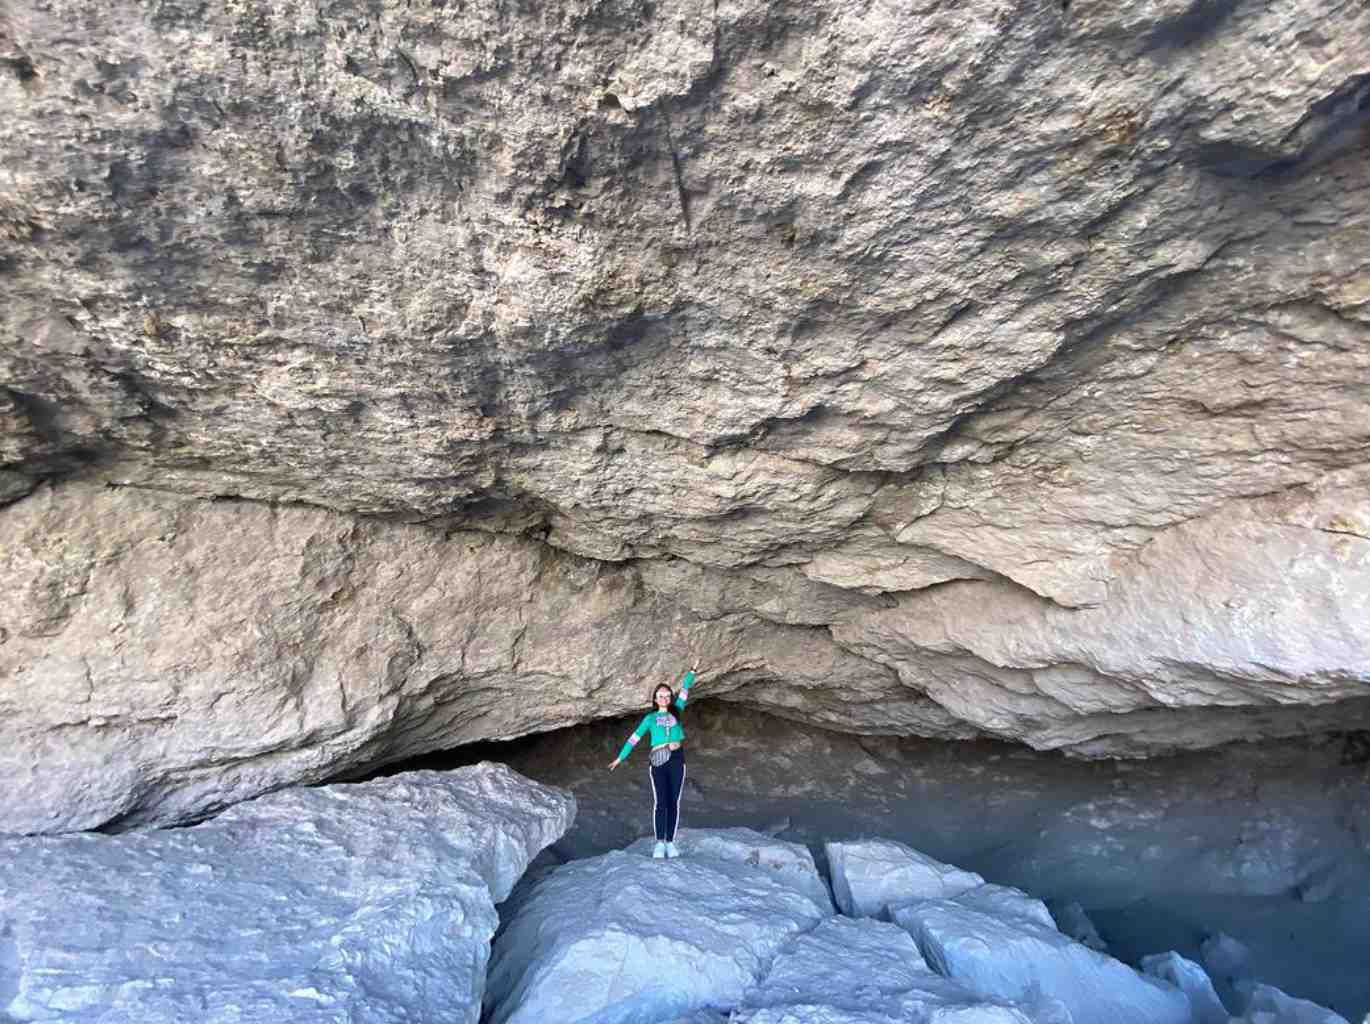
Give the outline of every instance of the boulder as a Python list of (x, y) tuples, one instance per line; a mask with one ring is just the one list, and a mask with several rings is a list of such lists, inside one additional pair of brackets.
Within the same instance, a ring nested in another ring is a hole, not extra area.
[(968, 890), (954, 897), (958, 905), (980, 913), (1007, 920), (1020, 919), (1052, 931), (1058, 931), (1055, 920), (1044, 902), (1015, 887), (988, 883)]
[(982, 1022), (986, 1024), (1040, 1024), (1065, 1018), (1035, 1015), (1031, 1009), (980, 998), (955, 983), (930, 971), (908, 933), (890, 923), (839, 917), (823, 921), (813, 930), (796, 937), (780, 951), (766, 976), (747, 995), (731, 1019), (739, 1024), (786, 1021), (841, 1022), (845, 1024), (920, 1024), (932, 1021)]
[(1277, 987), (1262, 982), (1253, 974), (1251, 950), (1241, 941), (1227, 934), (1219, 933), (1205, 939), (1200, 948), (1203, 964), (1226, 1005), (1237, 1012), (1232, 1019), (1240, 1024), (1347, 1024), (1344, 1018), (1333, 1011), (1316, 1003), (1290, 996)]
[(1207, 972), (1198, 964), (1172, 951), (1141, 958), (1140, 967), (1144, 974), (1158, 978), (1180, 989), (1189, 999), (1194, 1024), (1228, 1024), (1230, 1016), (1217, 994)]
[(979, 875), (936, 860), (901, 843), (889, 840), (870, 839), (825, 843), (834, 896), (842, 913), (851, 916), (879, 916), (895, 905), (913, 900), (951, 897), (984, 884), (984, 879)]
[[(819, 873), (810, 850), (802, 844), (785, 841), (745, 827), (718, 829), (678, 829), (676, 844), (682, 856), (693, 860), (718, 860), (749, 865), (770, 871), (777, 879), (809, 896), (815, 903), (832, 909), (832, 896), (828, 886)], [(626, 852), (649, 857), (655, 841), (651, 838), (644, 838), (630, 845)]]
[[(905, 1007), (895, 1007), (889, 1012), (876, 1009), (839, 1009), (823, 1005), (807, 1004), (766, 1008), (743, 1016), (734, 1015), (733, 1020), (754, 1024), (1039, 1024), (1039, 1020), (1028, 1016), (1020, 1009), (1010, 1006), (980, 1001), (960, 1004), (950, 1001), (943, 1003), (930, 1000)], [(1068, 1018), (1062, 1018), (1054, 1024), (1069, 1024)]]
[(1190, 1002), (1178, 988), (1142, 974), (1057, 932), (1048, 914), (1044, 921), (1027, 898), (1009, 896), (1010, 890), (907, 903), (892, 909), (893, 922), (911, 932), (929, 966), (979, 996), (1019, 1002), (1040, 995), (1063, 1004), (1075, 1024), (1191, 1024)]
[(736, 1017), (747, 1021), (747, 1010), (803, 1004), (855, 1011), (889, 1006), (898, 995), (931, 982), (945, 982), (930, 971), (909, 933), (891, 924), (865, 919), (837, 917), (821, 922), (816, 928), (792, 939), (777, 955), (766, 975), (746, 995)]
[(766, 973), (777, 951), (795, 934), (809, 930), (833, 913), (829, 900), (816, 898), (811, 886), (764, 866), (717, 858), (654, 859), (617, 850), (604, 856), (567, 863), (536, 883), (504, 925), (494, 947), (486, 996), (487, 1010), (492, 1024), (529, 1024), (535, 1022), (623, 1024), (661, 1021), (702, 1009), (733, 1007)]
[(575, 816), (575, 800), (567, 793), (526, 780), (503, 766), (487, 763), (446, 773), (416, 772), (359, 784), (285, 790), (238, 805), (212, 820), (190, 828), (132, 833), (0, 840), (0, 1020), (182, 1024), (188, 1021), (251, 1021), (255, 1024), (331, 1024), (351, 1020), (395, 1024), (424, 1020), (477, 1023), (498, 902), (504, 899), (535, 853), (564, 834)]
[(1066, 901), (1058, 903), (1051, 903), (1048, 907), (1057, 927), (1062, 933), (1088, 947), (1102, 953), (1107, 953), (1107, 944), (1099, 934), (1097, 929), (1080, 903), (1076, 901)]
[(1251, 950), (1246, 944), (1226, 933), (1219, 932), (1204, 939), (1200, 945), (1200, 959), (1222, 1002), (1225, 1006), (1239, 1014), (1245, 1011), (1247, 1001), (1257, 982), (1253, 974)]
[(1249, 990), (1245, 1012), (1239, 1017), (1233, 1019), (1234, 1024), (1349, 1024), (1346, 1018), (1327, 1008), (1307, 1000), (1291, 997), (1276, 987), (1258, 983)]

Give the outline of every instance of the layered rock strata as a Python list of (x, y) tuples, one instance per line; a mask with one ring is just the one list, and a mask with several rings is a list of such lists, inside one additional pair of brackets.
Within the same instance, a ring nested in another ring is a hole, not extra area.
[(372, 2), (18, 0), (0, 20), (0, 414), (0, 498), (1, 520), (5, 829), (39, 831), (184, 819), (274, 786), (465, 741), (535, 731), (626, 710), (642, 684), (701, 654), (713, 694), (830, 727), (954, 738), (988, 734), (1091, 755), (1140, 754), (1365, 723), (1370, 692), (1370, 163), (1370, 9), (1352, 0), (1125, 4), (996, 0), (916, 5), (689, 0), (442, 5)]
[[(1298, 552), (1292, 570), (1273, 543), (1230, 550), (1247, 558), (1245, 584), (1199, 609), (1185, 603), (1167, 572), (1138, 572), (1116, 602), (1094, 610), (1064, 611), (1002, 583), (963, 583), (888, 602), (844, 599), (843, 592), (779, 568), (742, 577), (673, 562), (608, 563), (579, 558), (527, 539), (356, 519), (319, 510), (70, 484), (42, 490), (0, 513), (0, 577), (18, 583), (0, 592), (0, 674), (7, 683), (0, 691), (0, 820), (7, 831), (42, 832), (187, 820), (294, 781), (315, 781), (466, 742), (543, 731), (635, 709), (655, 682), (672, 681), (694, 657), (705, 663), (696, 699), (720, 698), (847, 731), (958, 738), (992, 735), (1089, 753), (1135, 753), (1362, 723), (1370, 716), (1362, 623), (1370, 618), (1370, 546), (1318, 528), (1315, 497), (1290, 496), (1279, 506), (1242, 527), (1252, 536), (1278, 533)], [(1365, 589), (1329, 590), (1310, 575), (1342, 558), (1364, 557)], [(1324, 632), (1291, 636), (1266, 624), (1298, 615), (1318, 615)], [(1186, 533), (1195, 558), (1203, 526)]]
[(186, 5), (22, 0), (5, 15), (4, 243), (8, 487), (84, 465), (108, 479), (370, 512), (478, 517), (545, 530), (554, 544), (600, 559), (674, 555), (718, 568), (776, 561), (855, 589), (909, 590), (940, 580), (1002, 575), (1065, 606), (1097, 604), (1132, 555), (1169, 527), (1366, 462), (1365, 345), (1370, 282), (1364, 134), (1370, 102), (1369, 11), (1346, 0), (1198, 7), (1172, 0), (1139, 10), (1007, 0), (915, 7), (739, 2), (559, 3), (544, 11), (379, 3)]

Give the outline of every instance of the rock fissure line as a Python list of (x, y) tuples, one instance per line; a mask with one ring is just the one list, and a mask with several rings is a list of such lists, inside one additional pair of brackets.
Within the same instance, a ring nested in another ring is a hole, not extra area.
[[(629, 713), (648, 686), (707, 650), (718, 695), (837, 729), (940, 736), (996, 735), (1085, 756), (1131, 756), (1330, 728), (1370, 677), (1370, 571), (1363, 550), (1370, 396), (1370, 224), (1363, 144), (1370, 8), (1325, 0), (1278, 5), (996, 5), (887, 9), (679, 2), (606, 14), (583, 0), (532, 10), (343, 0), (301, 18), (259, 3), (190, 17), (121, 0), (22, 0), (8, 18), (0, 146), (16, 156), (0, 222), (0, 637), (0, 828), (59, 832), (127, 813), (169, 822), (317, 772), (352, 771), (426, 750)], [(176, 708), (154, 752), (117, 726), (64, 730), (63, 770), (43, 769), (45, 728), (95, 708), (127, 720)], [(228, 767), (167, 784), (210, 750)], [(298, 764), (252, 762), (259, 743), (297, 752)]]

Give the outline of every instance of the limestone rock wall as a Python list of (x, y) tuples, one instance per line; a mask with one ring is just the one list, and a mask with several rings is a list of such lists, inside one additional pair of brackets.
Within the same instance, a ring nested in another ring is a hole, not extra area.
[(0, 779), (0, 821), (8, 831), (51, 831), (183, 820), (297, 780), (312, 781), (472, 740), (515, 736), (645, 707), (654, 683), (682, 674), (694, 654), (730, 676), (715, 694), (755, 678), (782, 678), (815, 692), (815, 704), (841, 711), (882, 701), (876, 727), (915, 725), (954, 734), (968, 731), (928, 698), (902, 688), (892, 671), (837, 647), (825, 630), (771, 623), (739, 610), (703, 619), (675, 594), (651, 590), (635, 567), (584, 560), (522, 539), (362, 521), (319, 510), (73, 485), (40, 491), (6, 511), (0, 577), (25, 583), (0, 593), (0, 620), (8, 631), (0, 651)]
[[(187, 820), (294, 781), (315, 781), (470, 741), (543, 731), (642, 708), (652, 687), (702, 660), (697, 699), (727, 699), (806, 722), (861, 733), (960, 738), (990, 735), (1088, 754), (1142, 754), (1261, 736), (1370, 725), (1364, 631), (1370, 575), (1364, 540), (1317, 528), (1320, 507), (1370, 517), (1346, 492), (1257, 504), (1224, 552), (1199, 524), (1170, 536), (1176, 552), (1156, 551), (1158, 570), (1133, 573), (1115, 601), (1091, 610), (1067, 611), (1002, 582), (965, 583), (930, 589), (893, 605), (810, 581), (794, 568), (742, 577), (677, 562), (596, 562), (523, 538), (359, 519), (321, 510), (72, 483), (41, 488), (0, 515), (0, 577), (18, 583), (0, 592), (0, 779), (0, 828), (42, 832)], [(1195, 603), (1175, 594), (1195, 576), (1172, 572), (1211, 547), (1231, 560), (1227, 574), (1205, 583)], [(1333, 570), (1358, 584), (1338, 593), (1320, 581)]]
[[(175, 818), (280, 782), (469, 738), (509, 735), (624, 710), (641, 684), (703, 645), (720, 695), (838, 728), (958, 736), (989, 733), (1087, 753), (1142, 753), (1357, 722), (1365, 702), (1370, 368), (1370, 8), (1353, 0), (1116, 3), (1032, 0), (858, 4), (745, 0), (571, 0), (539, 5), (351, 0), (15, 0), (0, 11), (0, 497), (6, 568), (0, 696), (23, 753), (86, 767), (88, 797), (35, 789), (22, 829)], [(605, 695), (521, 700), (539, 676), (607, 681)], [(513, 656), (521, 607), (548, 630), (547, 665)], [(466, 634), (487, 636), (501, 667), (463, 668)], [(594, 583), (553, 585), (545, 566)]]

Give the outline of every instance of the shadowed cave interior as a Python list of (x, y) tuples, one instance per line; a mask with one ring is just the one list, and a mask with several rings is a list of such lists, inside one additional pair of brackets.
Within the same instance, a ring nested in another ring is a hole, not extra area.
[[(1350, 732), (1296, 740), (1231, 744), (1214, 750), (1146, 760), (1081, 760), (1010, 744), (844, 734), (793, 723), (724, 701), (703, 699), (688, 708), (688, 770), (680, 827), (744, 826), (808, 845), (826, 872), (822, 842), (859, 837), (887, 837), (1045, 900), (1054, 911), (1078, 901), (1115, 957), (1134, 964), (1143, 956), (1172, 949), (1196, 959), (1201, 941), (1221, 931), (1250, 946), (1257, 972), (1286, 991), (1331, 1007), (1353, 1021), (1370, 1011), (1370, 976), (1363, 967), (1370, 941), (1370, 733)], [(613, 774), (605, 768), (637, 720), (627, 716), (505, 742), (477, 743), (388, 766), (370, 777), (422, 769), (445, 770), (485, 760), (499, 761), (536, 780), (572, 789), (579, 807), (575, 825), (550, 851), (560, 861), (596, 856), (651, 833), (652, 795), (642, 754)]]

